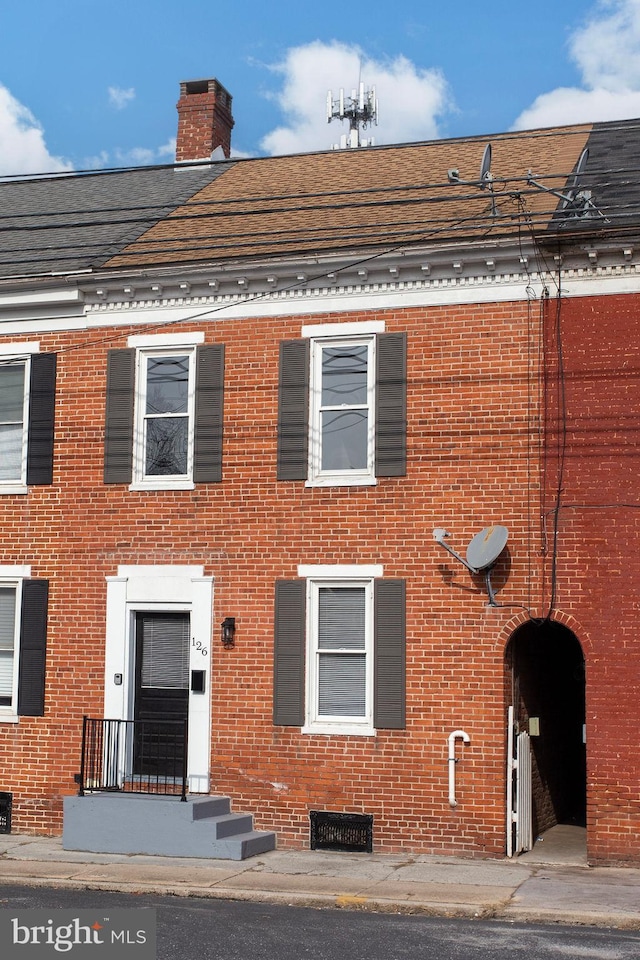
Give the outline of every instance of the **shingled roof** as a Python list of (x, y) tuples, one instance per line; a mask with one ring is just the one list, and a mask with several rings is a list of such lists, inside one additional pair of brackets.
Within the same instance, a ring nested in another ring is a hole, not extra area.
[[(635, 165), (640, 146), (640, 121), (633, 120), (401, 145), (160, 168), (145, 168), (0, 182), (0, 278), (186, 264), (229, 264), (342, 254), (515, 238), (532, 232), (538, 241), (551, 237), (636, 231), (640, 220), (640, 189)], [(572, 187), (591, 191), (591, 202), (568, 208), (560, 196)], [(478, 183), (480, 164), (488, 143), (492, 149), (491, 182)], [(589, 149), (587, 165), (577, 186), (571, 176), (585, 148)], [(447, 172), (456, 168), (460, 182), (452, 182)]]
[(70, 273), (96, 269), (187, 200), (227, 169), (227, 163), (156, 168), (144, 167), (92, 173), (0, 181), (0, 278)]

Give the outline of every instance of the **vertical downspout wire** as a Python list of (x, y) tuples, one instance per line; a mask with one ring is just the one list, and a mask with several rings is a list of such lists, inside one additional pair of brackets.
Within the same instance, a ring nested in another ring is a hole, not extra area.
[(557, 275), (557, 295), (555, 315), (555, 324), (557, 371), (556, 398), (558, 420), (556, 449), (557, 463), (557, 483), (554, 506), (552, 511), (553, 519), (551, 570), (551, 588), (549, 608), (545, 620), (550, 619), (555, 606), (557, 590), (557, 570), (559, 527), (559, 516), (561, 512), (566, 454), (567, 432), (566, 387), (565, 383), (561, 320), (562, 308), (561, 266), (558, 262)]

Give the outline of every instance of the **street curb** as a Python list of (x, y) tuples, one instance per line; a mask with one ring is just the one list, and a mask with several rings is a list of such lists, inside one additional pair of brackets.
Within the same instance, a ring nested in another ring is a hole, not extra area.
[(38, 887), (116, 892), (137, 895), (148, 895), (264, 903), (320, 909), (334, 909), (413, 916), (424, 916), (457, 919), (493, 920), (506, 923), (536, 923), (546, 925), (561, 925), (636, 930), (640, 929), (640, 919), (622, 914), (598, 914), (577, 911), (563, 912), (549, 908), (526, 909), (503, 902), (491, 904), (447, 904), (432, 902), (410, 902), (403, 900), (380, 899), (344, 894), (295, 893), (265, 890), (246, 891), (219, 886), (211, 887), (154, 882), (82, 880), (78, 878), (56, 878), (0, 876), (0, 886), (11, 884)]

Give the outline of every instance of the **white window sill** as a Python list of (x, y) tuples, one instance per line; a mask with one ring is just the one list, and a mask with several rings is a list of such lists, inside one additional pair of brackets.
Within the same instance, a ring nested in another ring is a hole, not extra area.
[(16, 723), (19, 721), (19, 717), (13, 713), (4, 713), (0, 709), (0, 723)]
[(321, 735), (352, 736), (364, 736), (371, 737), (376, 735), (376, 729), (368, 725), (362, 724), (349, 724), (337, 723), (333, 724), (325, 723), (316, 723), (303, 726), (301, 729), (301, 734), (312, 735), (316, 734)]
[(0, 484), (0, 495), (26, 495), (28, 492), (28, 486), (20, 484)]
[(129, 491), (147, 492), (171, 490), (195, 490), (195, 483), (190, 480), (177, 480), (163, 479), (162, 482), (135, 482), (129, 485)]
[(310, 487), (325, 487), (377, 485), (377, 480), (375, 477), (359, 475), (355, 476), (342, 475), (344, 476), (331, 476), (309, 479), (305, 482), (305, 486)]

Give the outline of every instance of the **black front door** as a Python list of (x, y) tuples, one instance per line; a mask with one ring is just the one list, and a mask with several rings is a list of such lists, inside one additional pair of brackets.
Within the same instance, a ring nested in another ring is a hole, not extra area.
[(190, 619), (188, 613), (145, 612), (136, 614), (136, 680), (134, 714), (135, 721), (133, 771), (138, 777), (181, 778), (184, 773), (186, 736), (186, 721), (188, 716)]

